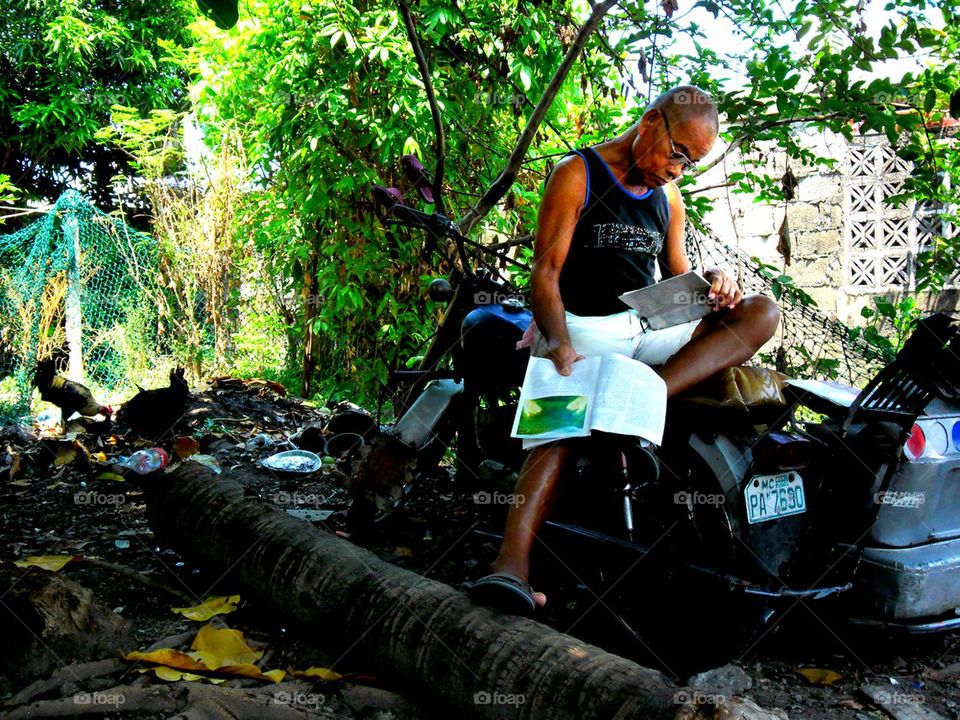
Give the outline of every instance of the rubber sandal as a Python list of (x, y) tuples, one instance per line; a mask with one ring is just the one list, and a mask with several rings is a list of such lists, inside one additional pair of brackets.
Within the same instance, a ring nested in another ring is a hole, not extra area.
[(477, 602), (509, 613), (528, 617), (532, 615), (537, 607), (530, 584), (509, 573), (494, 573), (480, 578), (467, 587), (467, 592), (470, 597)]

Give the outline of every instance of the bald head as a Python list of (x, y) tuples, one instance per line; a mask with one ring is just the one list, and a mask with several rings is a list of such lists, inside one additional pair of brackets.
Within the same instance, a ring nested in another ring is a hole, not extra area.
[(719, 118), (716, 104), (710, 95), (696, 86), (688, 85), (683, 85), (672, 88), (660, 95), (648, 106), (647, 111), (655, 109), (667, 115), (671, 122), (676, 124), (694, 122), (702, 123), (712, 134), (717, 134), (719, 130)]

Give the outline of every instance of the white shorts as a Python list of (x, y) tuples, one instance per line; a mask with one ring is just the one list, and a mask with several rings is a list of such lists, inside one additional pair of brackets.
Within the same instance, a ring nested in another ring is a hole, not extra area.
[[(696, 320), (661, 330), (643, 330), (637, 311), (631, 309), (626, 311), (607, 316), (578, 316), (566, 311), (566, 323), (572, 346), (578, 354), (587, 355), (618, 353), (631, 357), (648, 365), (661, 365), (689, 342), (700, 321)], [(547, 351), (546, 342), (539, 330), (535, 328), (532, 355), (539, 357), (545, 356)]]

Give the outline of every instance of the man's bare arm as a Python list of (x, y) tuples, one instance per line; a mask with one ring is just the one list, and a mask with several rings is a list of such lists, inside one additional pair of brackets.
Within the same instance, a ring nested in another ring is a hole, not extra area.
[[(666, 186), (670, 212), (670, 219), (666, 242), (666, 265), (672, 275), (688, 272), (692, 267), (685, 249), (685, 226), (686, 214), (681, 192), (673, 182)], [(715, 311), (727, 307), (733, 307), (739, 303), (742, 298), (742, 294), (734, 279), (718, 268), (704, 269), (703, 276), (712, 284), (708, 296), (708, 301)]]
[(539, 211), (534, 251), (534, 263), (531, 277), (533, 314), (538, 328), (549, 343), (549, 355), (560, 374), (569, 375), (572, 364), (579, 358), (570, 341), (565, 319), (564, 308), (559, 289), (559, 278), (585, 198), (587, 181), (586, 168), (578, 156), (563, 159), (554, 169), (548, 181)]
[(680, 190), (672, 181), (665, 186), (670, 212), (670, 218), (665, 241), (665, 264), (672, 277), (692, 270), (692, 266), (686, 253), (685, 244), (685, 226), (686, 218), (685, 207)]

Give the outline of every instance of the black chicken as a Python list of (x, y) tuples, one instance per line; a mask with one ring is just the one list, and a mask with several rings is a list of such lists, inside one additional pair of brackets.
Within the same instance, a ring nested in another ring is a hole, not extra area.
[(47, 359), (37, 363), (33, 380), (33, 385), (38, 388), (42, 399), (55, 405), (61, 409), (61, 416), (64, 423), (75, 413), (88, 417), (100, 414), (109, 417), (113, 412), (112, 408), (99, 402), (88, 388), (80, 383), (68, 379), (58, 374), (55, 359)]
[(183, 416), (190, 393), (184, 377), (184, 368), (177, 368), (170, 371), (170, 385), (165, 388), (146, 390), (140, 388), (138, 393), (124, 404), (117, 413), (117, 424), (135, 434), (144, 438), (159, 439), (171, 431), (179, 419)]

